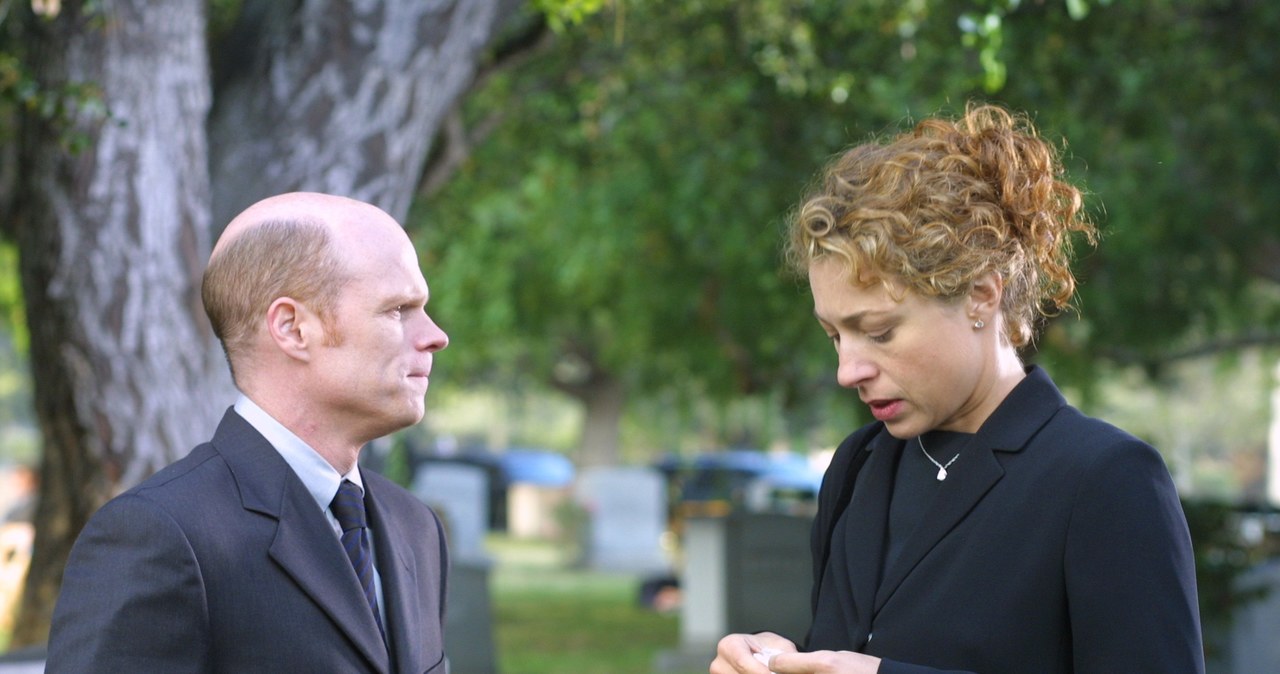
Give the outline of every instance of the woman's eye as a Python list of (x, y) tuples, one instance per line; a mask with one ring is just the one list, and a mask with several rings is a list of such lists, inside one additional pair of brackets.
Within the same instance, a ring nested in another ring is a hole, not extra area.
[(886, 343), (892, 338), (893, 330), (886, 330), (882, 332), (868, 335), (868, 337), (872, 342), (879, 343)]

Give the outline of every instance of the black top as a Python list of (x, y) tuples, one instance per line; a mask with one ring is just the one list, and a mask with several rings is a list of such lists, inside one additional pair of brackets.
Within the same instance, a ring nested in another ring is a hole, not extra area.
[[(896, 558), (902, 547), (928, 510), (935, 495), (943, 483), (937, 479), (938, 469), (924, 454), (918, 438), (908, 441), (903, 447), (895, 475), (888, 525), (886, 553), (884, 563), (886, 567)], [(949, 475), (964, 469), (963, 449), (973, 434), (943, 431), (934, 431), (924, 434), (924, 446), (936, 462), (945, 466), (955, 456), (955, 461), (946, 469)]]
[[(876, 584), (880, 582), (883, 571), (899, 553), (929, 509), (934, 497), (944, 482), (937, 480), (938, 468), (925, 457), (917, 438), (898, 445), (893, 458), (895, 464), (888, 518), (885, 533), (884, 557), (880, 562)], [(935, 460), (944, 465), (959, 454), (947, 470), (949, 477), (964, 469), (963, 448), (974, 435), (947, 431), (934, 431), (924, 434), (924, 443)], [(819, 595), (813, 623), (824, 633), (843, 634), (845, 619), (836, 583), (828, 585)], [(847, 509), (839, 519), (833, 532), (831, 550), (827, 568), (828, 577), (837, 573), (831, 569), (848, 569), (848, 544), (856, 535), (853, 531), (857, 514)], [(861, 471), (853, 489), (864, 491), (870, 472)]]

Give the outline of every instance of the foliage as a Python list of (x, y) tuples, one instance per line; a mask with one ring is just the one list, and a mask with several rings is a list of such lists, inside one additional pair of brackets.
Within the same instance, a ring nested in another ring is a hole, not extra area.
[(1199, 0), (1175, 3), (1025, 2), (1006, 0), (879, 2), (705, 0), (676, 5), (619, 1), (562, 34), (541, 58), (491, 79), (467, 104), (467, 120), (477, 127), (499, 115), (501, 122), (451, 186), (419, 211), (441, 313), (453, 328), (460, 366), (485, 376), (523, 374), (543, 381), (586, 366), (617, 373), (637, 392), (697, 400), (777, 392), (789, 414), (797, 414), (828, 385), (830, 358), (808, 320), (803, 285), (777, 274), (778, 225), (822, 160), (841, 148), (975, 98), (991, 98), (1030, 113), (1049, 140), (1071, 139), (1064, 152), (1072, 178), (1089, 189), (1089, 208), (1106, 235), (1101, 247), (1078, 264), (1084, 320), (1061, 318), (1049, 326), (1035, 353), (1068, 382), (1088, 382), (1099, 359), (1141, 365), (1156, 375), (1169, 359), (1280, 339), (1280, 238), (1267, 216), (1280, 208), (1276, 156), (1280, 156), (1279, 64), (1268, 36), (1280, 29), (1280, 7), (1246, 0)]
[[(86, 132), (76, 129), (76, 121), (104, 119), (109, 115), (103, 104), (100, 87), (95, 82), (66, 81), (51, 87), (42, 87), (36, 82), (29, 65), (32, 55), (25, 53), (23, 40), (11, 37), (16, 31), (29, 29), (16, 27), (23, 17), (19, 12), (31, 13), (30, 20), (38, 26), (53, 21), (60, 11), (61, 3), (27, 3), (16, 0), (0, 0), (0, 82), (0, 138), (6, 143), (12, 142), (11, 136), (15, 128), (13, 120), (15, 111), (21, 108), (54, 125), (61, 133), (60, 139), (65, 150), (72, 153), (84, 152), (90, 140)], [(90, 25), (97, 26), (102, 21), (101, 8), (98, 2), (81, 2), (77, 10)], [(18, 14), (17, 20), (9, 21), (11, 13)]]
[(1018, 61), (1003, 95), (1014, 105), (1034, 112), (1042, 126), (1071, 140), (1069, 159), (1075, 174), (1088, 179), (1094, 208), (1106, 236), (1099, 250), (1082, 264), (1082, 303), (1088, 324), (1050, 334), (1044, 347), (1076, 360), (1087, 373), (1089, 360), (1099, 358), (1144, 364), (1152, 374), (1173, 358), (1275, 341), (1280, 332), (1280, 234), (1269, 216), (1280, 206), (1280, 195), (1267, 187), (1280, 178), (1280, 95), (1275, 86), (1280, 69), (1269, 39), (1280, 26), (1280, 8), (1273, 3), (1208, 0), (1172, 3), (1118, 3), (1077, 22), (1039, 5), (1009, 15), (1011, 64)]
[(544, 13), (549, 24), (555, 32), (562, 32), (572, 25), (580, 24), (590, 16), (600, 12), (606, 0), (533, 0), (534, 7)]
[[(919, 44), (957, 44), (957, 11), (929, 3), (735, 2), (718, 0), (673, 6), (627, 1), (561, 35), (549, 53), (519, 69), (498, 75), (470, 98), (465, 112), (476, 127), (501, 110), (502, 123), (450, 187), (422, 209), (419, 224), (437, 292), (434, 307), (455, 337), (454, 364), (486, 378), (524, 375), (545, 383), (601, 370), (623, 379), (635, 393), (724, 401), (741, 396), (773, 396), (804, 429), (822, 401), (820, 382), (829, 380), (829, 356), (809, 317), (803, 283), (780, 274), (777, 244), (785, 212), (822, 160), (860, 134), (893, 125), (905, 108), (934, 108), (945, 100), (924, 92), (974, 91), (984, 77), (971, 53), (959, 48), (920, 50)], [(625, 6), (625, 31), (617, 28)], [(844, 428), (856, 422), (846, 411)]]
[(8, 334), (17, 353), (26, 353), (28, 339), (19, 275), (17, 250), (10, 242), (0, 241), (0, 332)]
[[(736, 3), (721, 1), (657, 7), (647, 3), (628, 3), (625, 37), (619, 38), (608, 16), (563, 35), (554, 50), (522, 69), (499, 76), (470, 99), (467, 112), (477, 121), (498, 109), (507, 118), (463, 172), (422, 214), (421, 226), (437, 291), (436, 310), (465, 349), (451, 354), (474, 372), (521, 372), (545, 381), (592, 367), (615, 373), (640, 392), (679, 388), (684, 396), (721, 399), (782, 389), (786, 401), (802, 400), (820, 371), (815, 355), (823, 342), (806, 315), (803, 285), (778, 273), (779, 220), (812, 171), (828, 153), (846, 143), (851, 90), (905, 85), (892, 69), (869, 75), (823, 65), (815, 35), (822, 24), (854, 31), (889, 20), (892, 27), (910, 22), (893, 9), (850, 14), (845, 22), (796, 21), (787, 3)], [(873, 61), (879, 45), (860, 48)], [(822, 5), (827, 14), (846, 12), (841, 7)], [(869, 44), (841, 38), (841, 44)]]

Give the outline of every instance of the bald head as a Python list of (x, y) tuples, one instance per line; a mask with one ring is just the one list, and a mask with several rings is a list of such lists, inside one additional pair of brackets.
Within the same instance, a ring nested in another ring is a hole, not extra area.
[(202, 298), (211, 323), (224, 348), (235, 378), (243, 365), (252, 340), (262, 332), (268, 307), (277, 299), (285, 296), (305, 304), (327, 322), (340, 292), (349, 279), (347, 259), (366, 241), (395, 237), (408, 239), (394, 219), (377, 207), (351, 198), (318, 193), (298, 192), (268, 197), (248, 207), (227, 225), (215, 246), (203, 279)]
[(310, 192), (293, 192), (266, 198), (248, 207), (229, 223), (218, 240), (211, 256), (211, 261), (242, 235), (264, 224), (273, 222), (306, 221), (324, 227), (330, 235), (369, 234), (371, 229), (389, 230), (404, 234), (393, 218), (380, 209), (368, 203), (341, 196)]

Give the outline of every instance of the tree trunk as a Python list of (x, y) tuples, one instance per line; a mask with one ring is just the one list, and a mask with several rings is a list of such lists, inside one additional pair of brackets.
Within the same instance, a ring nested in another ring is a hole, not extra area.
[(436, 131), (453, 102), (471, 83), (479, 55), (507, 8), (497, 0), (390, 0), (383, 2), (308, 0), (286, 4), (275, 0), (250, 0), (224, 51), (235, 58), (215, 59), (215, 103), (210, 126), (215, 226), (220, 227), (244, 207), (265, 196), (289, 190), (312, 190), (338, 193), (374, 203), (402, 222), (407, 213)]
[[(469, 82), (482, 49), (511, 0), (387, 0), (381, 3), (352, 0), (245, 0), (246, 23), (223, 45), (235, 58), (220, 58), (215, 108), (211, 112), (204, 1), (64, 0), (57, 19), (33, 21), (25, 32), (40, 83), (49, 91), (71, 81), (97, 84), (111, 118), (96, 118), (85, 107), (75, 112), (70, 130), (34, 117), (25, 119), (14, 217), (31, 338), (36, 412), (44, 442), (34, 552), (12, 645), (43, 642), (70, 547), (86, 520), (103, 502), (210, 436), (219, 412), (234, 400), (228, 374), (203, 313), (198, 286), (213, 236), (238, 210), (264, 196), (299, 189), (335, 192), (371, 201), (403, 221), (440, 119)], [(75, 155), (64, 150), (68, 137), (88, 148)]]
[[(199, 39), (205, 25), (202, 0), (174, 0), (157, 12), (147, 0), (106, 0), (90, 13), (81, 2), (66, 2), (55, 21), (34, 20), (29, 27), (37, 78), (47, 91), (72, 82), (97, 82), (109, 118), (83, 105), (72, 111), (66, 127), (28, 114), (22, 123), (20, 175), (15, 211), (22, 280), (31, 340), (35, 411), (42, 433), (41, 488), (35, 516), (36, 539), (13, 644), (42, 643), (71, 544), (90, 514), (111, 496), (156, 470), (211, 433), (219, 405), (226, 405), (229, 382), (199, 302), (198, 281), (209, 247), (208, 183), (203, 126), (209, 102), (206, 57)], [(82, 152), (68, 152), (67, 139), (86, 142)]]
[(590, 354), (580, 349), (573, 349), (570, 360), (578, 366), (565, 372), (571, 372), (571, 376), (553, 376), (549, 382), (552, 387), (572, 397), (583, 405), (584, 416), (576, 463), (581, 467), (618, 465), (620, 457), (620, 427), (626, 400), (626, 388), (616, 377), (596, 366)]
[(610, 377), (600, 377), (593, 380), (590, 386), (583, 388), (581, 399), (585, 407), (585, 413), (579, 463), (583, 466), (615, 466), (620, 462), (619, 431), (625, 404), (625, 389), (617, 379)]

